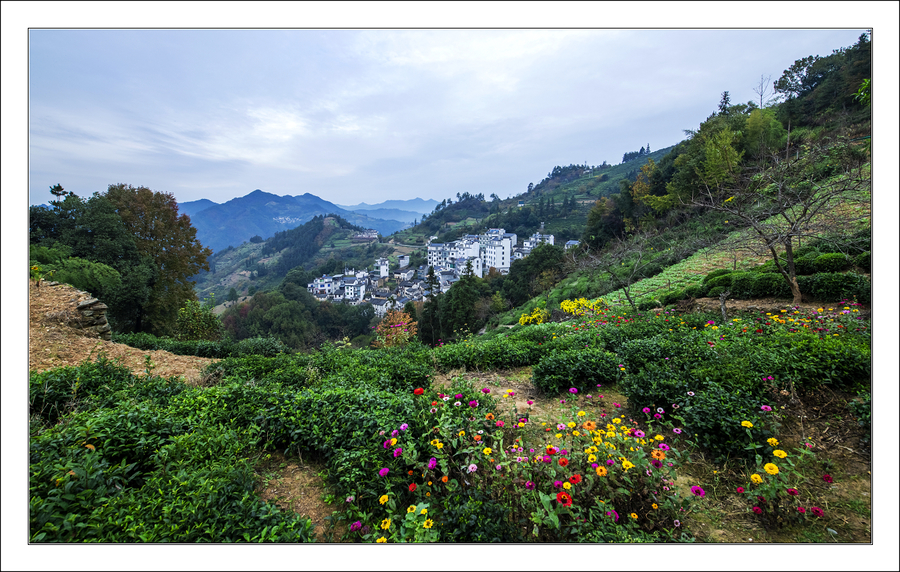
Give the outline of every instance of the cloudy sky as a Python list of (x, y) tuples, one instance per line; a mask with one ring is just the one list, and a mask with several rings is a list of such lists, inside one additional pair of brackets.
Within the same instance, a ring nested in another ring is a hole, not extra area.
[(470, 29), (394, 30), (32, 29), (29, 34), (29, 202), (36, 205), (50, 200), (49, 187), (56, 183), (85, 197), (119, 181), (172, 193), (181, 202), (207, 198), (220, 203), (258, 188), (278, 195), (312, 193), (342, 205), (413, 197), (444, 199), (462, 191), (510, 196), (541, 180), (556, 164), (620, 162), (623, 154), (649, 144), (654, 151), (674, 144), (715, 110), (723, 91), (728, 90), (734, 103), (759, 100), (753, 89), (765, 75), (774, 82), (795, 59), (853, 45), (865, 28), (801, 30)]

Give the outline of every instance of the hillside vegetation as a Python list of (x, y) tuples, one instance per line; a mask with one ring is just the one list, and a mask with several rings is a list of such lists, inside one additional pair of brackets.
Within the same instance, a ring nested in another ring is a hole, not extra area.
[[(510, 267), (509, 275), (465, 276), (443, 295), (432, 286), (426, 302), (376, 320), (365, 306), (319, 304), (304, 288), (312, 270), (326, 272), (343, 265), (340, 233), (351, 229), (337, 218), (323, 217), (274, 238), (241, 246), (259, 268), (287, 274), (214, 320), (210, 308), (187, 300), (167, 331), (118, 330), (113, 339), (139, 349), (213, 357), (198, 378), (158, 375), (149, 357), (142, 373), (97, 353), (30, 370), (29, 537), (32, 542), (302, 542), (317, 540), (313, 522), (329, 523), (317, 538), (348, 542), (703, 542), (868, 543), (872, 542), (871, 436), (872, 392), (870, 150), (867, 92), (869, 40), (864, 35), (856, 45), (823, 58), (799, 59), (775, 85), (786, 101), (775, 106), (732, 105), (726, 91), (717, 110), (679, 145), (659, 152), (626, 153), (616, 181), (600, 179), (614, 168), (557, 167), (527, 192), (527, 206), (461, 193), (394, 241), (414, 244), (434, 230), (444, 240), (491, 225), (526, 234), (542, 221), (581, 238), (578, 250), (544, 244)], [(78, 227), (33, 226), (34, 254), (50, 261), (33, 269), (35, 290), (47, 288), (44, 272), (84, 267), (81, 279), (114, 280), (106, 269), (71, 261), (65, 248)], [(294, 502), (302, 492), (279, 484), (303, 466), (322, 477), (318, 507)], [(43, 222), (54, 222), (64, 209), (39, 211)], [(233, 267), (246, 261), (236, 255), (215, 263)], [(44, 356), (39, 336), (30, 350)], [(100, 200), (84, 213), (102, 213)], [(388, 252), (373, 242), (371, 256)]]

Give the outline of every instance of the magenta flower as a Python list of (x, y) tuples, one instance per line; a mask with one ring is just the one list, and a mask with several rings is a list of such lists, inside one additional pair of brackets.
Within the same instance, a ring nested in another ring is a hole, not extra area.
[(360, 521), (357, 521), (352, 524), (351, 523), (350, 530), (353, 531), (357, 531), (361, 529), (362, 525)]
[(671, 449), (668, 445), (664, 443), (660, 443), (658, 446), (658, 448), (664, 451), (668, 451)]
[(642, 438), (645, 437), (645, 433), (643, 431), (639, 430), (635, 430), (634, 432), (634, 436), (638, 438)]
[(497, 421), (495, 425), (498, 427), (502, 428), (504, 426), (504, 422), (501, 420), (499, 421)]
[(393, 455), (395, 458), (399, 457), (402, 453), (402, 448), (396, 448), (393, 453)]
[(824, 474), (822, 478), (827, 483), (833, 483), (833, 479), (830, 474)]
[(692, 486), (691, 488), (691, 492), (696, 496), (703, 497), (705, 496), (705, 491), (699, 486)]
[(673, 432), (677, 434), (681, 434), (682, 433), (682, 429), (678, 428), (673, 428)]
[(389, 440), (388, 440), (383, 443), (383, 448), (388, 449), (389, 449), (391, 445), (391, 441)]
[(379, 470), (379, 475), (383, 477), (384, 477), (389, 473), (389, 469), (385, 467)]
[(819, 517), (820, 517), (824, 516), (824, 512), (821, 508), (817, 507), (811, 507), (810, 511), (812, 512), (814, 516)]
[(797, 496), (799, 495), (799, 491), (797, 489), (791, 488), (789, 488), (785, 491), (789, 494), (793, 496)]
[(738, 488), (737, 486), (736, 492), (739, 494), (741, 494), (745, 492), (745, 490), (744, 488), (739, 486)]
[(762, 411), (772, 411), (772, 407), (767, 405), (762, 405), (761, 408)]
[(490, 389), (487, 387), (483, 387), (481, 391), (486, 394), (490, 393)]
[(432, 470), (436, 468), (437, 464), (437, 459), (432, 457), (433, 458), (430, 458), (427, 466), (429, 470)]
[(652, 411), (651, 410), (649, 407), (644, 407), (642, 410), (643, 413), (648, 414)]
[(656, 459), (652, 459), (651, 462), (652, 465), (657, 468), (661, 468), (663, 465), (661, 461)]
[(617, 403), (615, 403), (614, 401), (613, 406), (617, 408), (621, 408), (621, 404)]
[(662, 417), (662, 415), (658, 413), (656, 413), (655, 415), (654, 413), (654, 418), (659, 419), (663, 418)]
[(473, 408), (479, 407), (478, 406), (478, 402), (474, 400), (473, 400), (469, 402), (469, 406)]
[(472, 473), (476, 471), (477, 469), (477, 465), (475, 464), (470, 464), (467, 470), (468, 473)]
[(398, 430), (393, 430), (391, 434), (392, 437), (396, 437), (398, 434), (399, 433)]
[(799, 513), (804, 514), (805, 514), (806, 510), (804, 507), (798, 507), (797, 509)]
[(561, 488), (563, 484), (562, 481), (558, 480), (556, 480), (553, 484), (554, 487), (557, 488)]
[(762, 514), (762, 512), (763, 512), (761, 508), (757, 506), (752, 507), (752, 511), (756, 514)]
[(455, 397), (455, 399), (461, 399), (463, 398), (463, 394), (456, 394)]
[(526, 481), (525, 486), (526, 489), (529, 490), (534, 490), (536, 487), (535, 483), (531, 481)]
[(402, 431), (406, 431), (408, 428), (408, 424), (404, 423), (402, 425), (401, 423), (400, 430)]
[(532, 405), (533, 403), (533, 401), (532, 400), (528, 400), (527, 403), (528, 405)]
[(578, 390), (574, 387), (573, 387), (569, 389), (569, 392), (573, 394), (577, 394)]

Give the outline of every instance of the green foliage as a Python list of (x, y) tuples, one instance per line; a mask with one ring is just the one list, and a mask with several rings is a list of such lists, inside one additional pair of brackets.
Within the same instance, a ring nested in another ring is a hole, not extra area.
[(190, 300), (179, 310), (175, 325), (175, 338), (179, 340), (203, 340), (216, 341), (222, 337), (222, 324), (212, 310), (215, 301), (206, 306), (196, 301)]
[(857, 420), (860, 426), (864, 429), (865, 433), (861, 440), (862, 444), (868, 444), (871, 440), (871, 393), (867, 391), (858, 392), (857, 398), (848, 403), (848, 407), (851, 413)]
[(168, 337), (157, 337), (147, 332), (128, 334), (113, 334), (112, 341), (116, 343), (121, 343), (138, 349), (151, 351), (162, 350), (178, 355), (190, 355), (209, 358), (220, 358), (247, 356), (253, 355), (271, 357), (291, 350), (277, 339), (272, 337), (258, 337), (244, 339), (236, 342), (228, 339), (218, 341), (200, 340), (179, 340)]
[[(731, 273), (732, 270), (721, 268), (723, 269), (717, 269), (712, 271), (705, 276), (702, 282), (705, 285), (710, 286), (710, 282), (714, 279)], [(719, 285), (718, 283), (714, 285)]]
[(869, 303), (871, 299), (871, 282), (863, 275), (852, 272), (847, 273), (820, 273), (813, 276), (809, 288), (809, 292), (814, 298), (823, 302), (837, 302), (843, 300), (855, 300), (862, 303)]
[(579, 349), (567, 351), (555, 351), (544, 356), (533, 368), (533, 382), (536, 388), (550, 395), (556, 394), (573, 387), (583, 391), (595, 388), (597, 384), (612, 385), (619, 379), (619, 370), (615, 354), (599, 349)]
[(476, 490), (463, 494), (457, 493), (446, 496), (442, 503), (442, 533), (445, 538), (451, 538), (455, 542), (477, 543), (486, 542), (522, 542), (526, 540), (519, 527), (510, 524), (507, 520), (509, 509), (486, 493)]
[(69, 284), (79, 289), (91, 293), (94, 297), (105, 298), (121, 286), (122, 280), (120, 273), (108, 265), (79, 258), (73, 257), (54, 265), (47, 265), (43, 270), (48, 271), (53, 271), (53, 279), (59, 282)]
[(854, 265), (867, 272), (871, 272), (871, 252), (867, 251), (859, 254), (854, 257), (853, 262)]
[(839, 272), (847, 269), (852, 265), (850, 258), (846, 255), (842, 253), (826, 253), (818, 256), (814, 262), (817, 272)]

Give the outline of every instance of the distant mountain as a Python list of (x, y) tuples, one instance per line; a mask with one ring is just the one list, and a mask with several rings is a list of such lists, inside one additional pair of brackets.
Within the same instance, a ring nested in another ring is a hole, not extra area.
[(406, 210), (382, 208), (376, 209), (356, 209), (358, 210), (347, 209), (353, 212), (375, 218), (389, 220), (395, 220), (405, 222), (410, 224), (422, 218), (422, 213)]
[(366, 203), (351, 206), (337, 205), (349, 211), (371, 210), (390, 209), (397, 209), (403, 211), (409, 211), (420, 214), (427, 214), (432, 212), (439, 201), (431, 199), (425, 200), (419, 198), (407, 200), (389, 200), (381, 203), (370, 205)]
[(201, 210), (196, 210), (203, 199), (178, 205), (181, 212), (191, 212), (192, 225), (197, 229), (197, 237), (200, 243), (216, 252), (231, 246), (237, 246), (257, 235), (267, 239), (277, 232), (294, 228), (307, 222), (317, 215), (337, 214), (353, 224), (378, 230), (384, 236), (406, 227), (407, 223), (396, 220), (386, 220), (348, 211), (309, 193), (296, 196), (280, 196), (257, 189), (246, 196), (236, 198), (221, 204), (211, 202)]
[(190, 201), (178, 204), (179, 214), (186, 214), (192, 218), (197, 213), (210, 207), (219, 204), (207, 199), (198, 199), (200, 200)]

